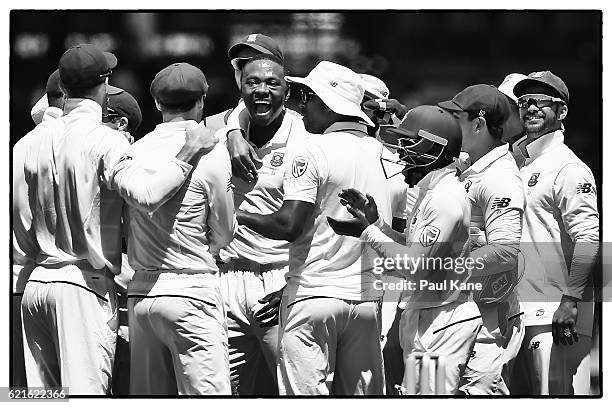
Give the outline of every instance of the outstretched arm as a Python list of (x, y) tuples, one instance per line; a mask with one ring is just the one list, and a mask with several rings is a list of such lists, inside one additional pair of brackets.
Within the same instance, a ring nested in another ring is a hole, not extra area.
[(312, 224), (314, 219), (314, 204), (309, 202), (293, 200), (288, 200), (283, 202), (282, 206), (277, 212), (266, 215), (257, 214), (240, 211), (237, 212), (238, 223), (251, 229), (268, 238), (293, 242), (301, 235), (306, 225)]

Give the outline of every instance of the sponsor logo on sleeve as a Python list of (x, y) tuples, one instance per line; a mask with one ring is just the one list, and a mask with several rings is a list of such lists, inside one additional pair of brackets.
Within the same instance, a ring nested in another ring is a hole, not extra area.
[(590, 183), (578, 183), (576, 191), (579, 194), (585, 194), (594, 193), (594, 186)]
[(529, 187), (532, 187), (536, 185), (537, 184), (540, 173), (533, 173), (530, 178), (527, 184), (528, 184)]
[(427, 247), (432, 245), (436, 242), (439, 237), (440, 233), (440, 229), (434, 226), (430, 225), (426, 225), (421, 231), (419, 238), (419, 240), (422, 246)]
[(493, 210), (498, 209), (500, 209), (508, 207), (511, 200), (510, 198), (506, 197), (495, 197), (493, 201), (491, 209)]
[(292, 173), (293, 177), (298, 178), (302, 176), (305, 172), (307, 168), (308, 164), (308, 160), (304, 157), (300, 156), (294, 158), (292, 166)]

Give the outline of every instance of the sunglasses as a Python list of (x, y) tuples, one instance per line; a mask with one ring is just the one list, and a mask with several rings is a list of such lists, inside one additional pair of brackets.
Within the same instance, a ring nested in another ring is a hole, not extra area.
[(564, 103), (563, 99), (548, 96), (544, 95), (527, 95), (518, 99), (517, 104), (520, 109), (528, 109), (531, 105), (535, 105), (539, 109), (546, 107), (550, 107), (557, 103)]
[(240, 71), (242, 70), (247, 61), (251, 59), (251, 57), (240, 57), (238, 58), (232, 58), (230, 62), (233, 68)]
[(300, 91), (300, 99), (301, 103), (305, 105), (306, 104), (313, 99), (316, 95), (314, 92), (306, 90), (307, 89), (301, 88)]

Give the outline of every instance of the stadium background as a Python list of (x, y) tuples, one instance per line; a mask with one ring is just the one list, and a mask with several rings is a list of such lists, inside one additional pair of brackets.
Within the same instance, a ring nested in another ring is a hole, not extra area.
[[(602, 16), (600, 11), (359, 11), (328, 12), (265, 11), (208, 11), (200, 10), (173, 12), (12, 10), (10, 16), (10, 146), (35, 126), (30, 117), (30, 109), (43, 93), (47, 77), (56, 68), (60, 56), (70, 45), (89, 42), (115, 54), (119, 62), (109, 82), (131, 92), (141, 105), (143, 120), (137, 139), (151, 130), (162, 120), (149, 93), (150, 82), (158, 71), (173, 62), (185, 61), (203, 69), (210, 86), (205, 107), (205, 115), (211, 115), (235, 105), (239, 96), (227, 55), (229, 46), (247, 34), (261, 32), (273, 37), (281, 43), (289, 73), (293, 75), (305, 75), (321, 60), (326, 59), (346, 65), (355, 71), (376, 75), (387, 83), (393, 97), (410, 107), (447, 100), (468, 85), (479, 83), (499, 84), (508, 73), (550, 70), (564, 79), (570, 91), (569, 113), (565, 122), (566, 142), (593, 170), (600, 192), (602, 177)], [(597, 343), (593, 351), (593, 374), (598, 375), (599, 352)], [(598, 392), (598, 378), (593, 378), (594, 392)]]

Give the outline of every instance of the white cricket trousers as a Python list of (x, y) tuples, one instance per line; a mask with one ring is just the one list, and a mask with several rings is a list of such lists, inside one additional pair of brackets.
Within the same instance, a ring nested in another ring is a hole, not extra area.
[(277, 291), (285, 286), (285, 276), (288, 266), (277, 264), (262, 265), (243, 259), (231, 260), (228, 264), (220, 266), (220, 278), (221, 292), (224, 300), (227, 313), (227, 322), (229, 341), (229, 351), (230, 371), (233, 393), (240, 395), (278, 395), (278, 388), (276, 374), (276, 366), (278, 358), (278, 324), (271, 327), (261, 327), (255, 318), (255, 313), (265, 305), (258, 301), (269, 293)]
[(28, 387), (68, 387), (70, 395), (105, 395), (109, 393), (116, 341), (117, 319), (117, 301), (112, 275), (102, 270), (93, 270), (85, 261), (74, 264), (64, 264), (54, 268), (39, 266), (34, 269), (26, 285), (22, 303), (22, 314), (25, 344), (24, 351)]
[[(482, 320), (479, 309), (475, 303), (470, 301), (458, 301), (446, 305), (423, 309), (413, 309), (407, 308), (402, 314), (399, 331), (400, 341), (404, 355), (404, 362), (413, 352), (419, 352), (436, 354), (446, 357), (446, 370), (445, 393), (451, 395), (457, 392), (460, 378), (472, 351), (479, 330), (482, 324)], [(430, 390), (435, 390), (435, 375), (434, 370), (430, 370)], [(420, 360), (417, 359), (415, 376), (419, 379), (420, 365)], [(420, 391), (417, 383), (417, 393)]]
[(523, 315), (516, 295), (511, 294), (507, 301), (502, 303), (482, 304), (478, 305), (482, 315), (483, 325), (478, 334), (477, 339), (461, 380), (460, 390), (467, 395), (509, 395), (509, 382), (513, 361), (519, 352), (525, 333), (525, 327)]
[(524, 339), (512, 376), (518, 376), (527, 381), (514, 380), (513, 384), (520, 384), (516, 388), (511, 390), (513, 394), (520, 395), (590, 395), (590, 351), (592, 343), (592, 337), (579, 333), (579, 341), (569, 345), (554, 345), (550, 325), (526, 326)]
[(379, 301), (353, 301), (324, 297), (313, 297), (296, 300), (285, 295), (282, 300), (280, 312), (279, 341), (280, 356), (278, 365), (279, 391), (280, 395), (384, 395), (383, 359), (380, 339), (381, 331), (381, 305)]
[(179, 272), (137, 271), (128, 286), (128, 311), (131, 360), (130, 395), (231, 395), (229, 370), (226, 316), (219, 288), (218, 276), (209, 273), (189, 274)]

